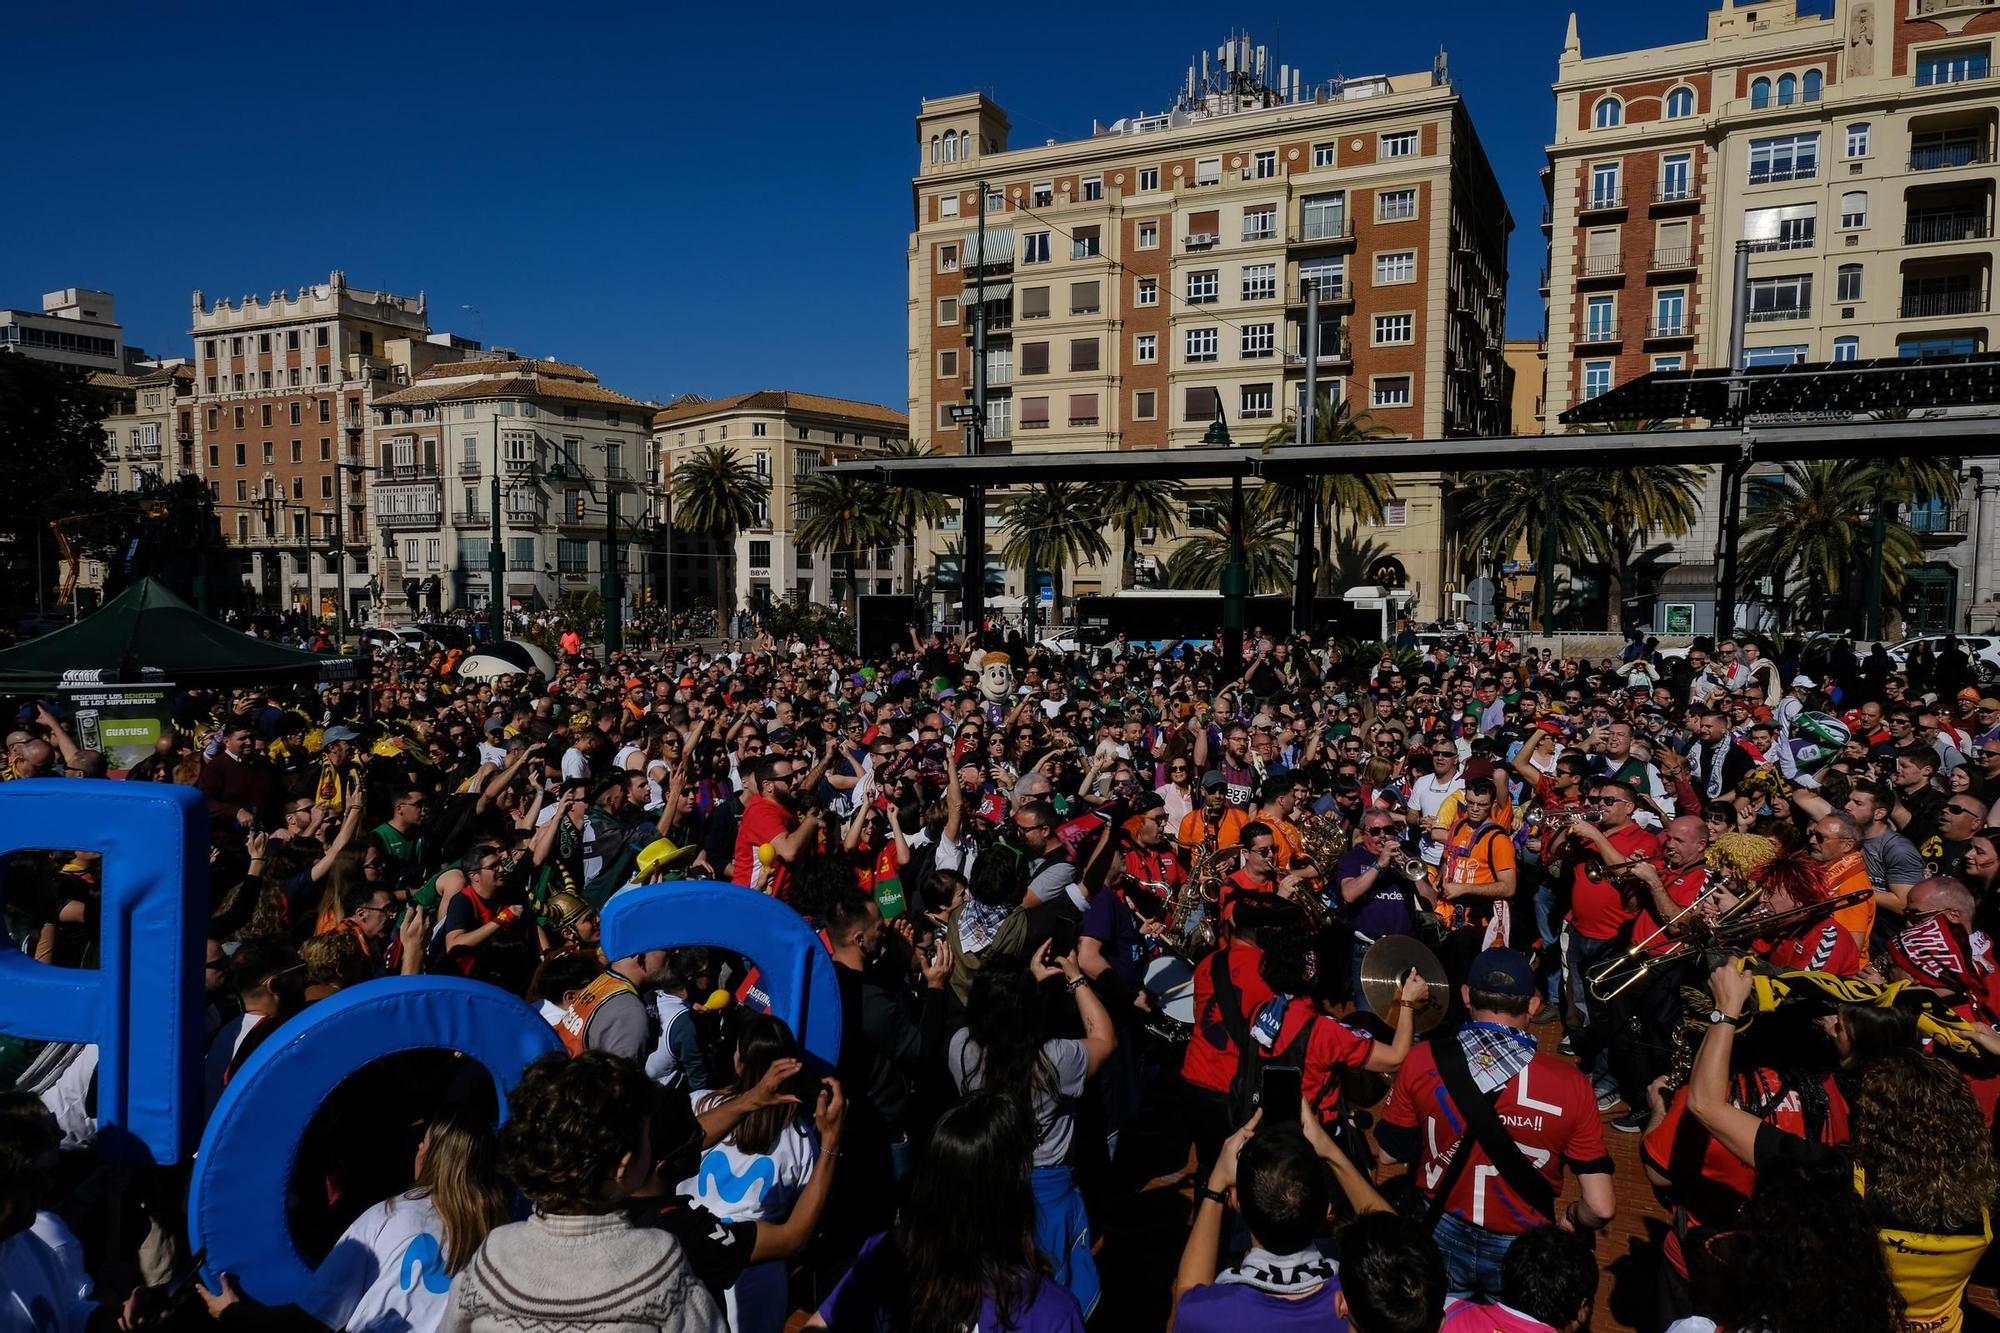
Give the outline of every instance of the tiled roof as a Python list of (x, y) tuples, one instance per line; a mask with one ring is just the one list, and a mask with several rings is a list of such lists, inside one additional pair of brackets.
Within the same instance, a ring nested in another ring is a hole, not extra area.
[(655, 426), (746, 410), (763, 410), (810, 413), (871, 421), (887, 428), (906, 429), (908, 420), (906, 412), (876, 404), (816, 394), (780, 390), (760, 390), (705, 402), (672, 404), (655, 414), (653, 421)]
[(519, 357), (510, 354), (498, 356), (489, 355), (463, 361), (438, 363), (421, 374), (418, 380), (461, 377), (472, 375), (520, 374), (525, 373), (596, 382), (596, 375), (584, 368), (573, 364)]
[(532, 398), (589, 403), (643, 409), (646, 404), (602, 387), (592, 379), (587, 381), (532, 374), (487, 375), (459, 382), (429, 383), (422, 376), (414, 385), (375, 398), (372, 405), (376, 407), (427, 404), (449, 401), (503, 398)]

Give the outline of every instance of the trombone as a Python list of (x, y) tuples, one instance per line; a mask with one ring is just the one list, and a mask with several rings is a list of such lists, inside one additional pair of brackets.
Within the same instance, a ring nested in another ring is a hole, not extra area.
[[(1719, 880), (1641, 940), (1635, 940), (1626, 950), (1601, 964), (1587, 979), (1587, 987), (1592, 998), (1604, 1004), (1639, 983), (1667, 961), (1683, 958), (1694, 950), (1685, 944), (1656, 957), (1648, 952), (1662, 938), (1687, 932), (1684, 922), (1699, 915), (1727, 886), (1727, 882)], [(1762, 885), (1753, 885), (1741, 899), (1717, 915), (1713, 925), (1717, 928), (1742, 919), (1761, 898)]]
[[(1643, 950), (1656, 940), (1658, 931), (1609, 962), (1586, 980), (1591, 996), (1605, 1003), (1659, 970), (1712, 949), (1718, 949), (1785, 930), (1831, 914), (1873, 896), (1873, 889), (1860, 889), (1828, 900), (1775, 913), (1755, 913), (1749, 909), (1763, 895), (1760, 884), (1711, 922), (1695, 921), (1688, 926), (1683, 940), (1663, 954), (1643, 957)], [(1669, 930), (1703, 900), (1698, 899), (1660, 930)]]

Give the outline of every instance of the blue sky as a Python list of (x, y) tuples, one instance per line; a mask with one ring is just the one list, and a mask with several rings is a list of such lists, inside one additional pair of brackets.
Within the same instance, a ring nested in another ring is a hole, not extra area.
[[(296, 288), (341, 267), (353, 285), (429, 294), (432, 326), (589, 366), (610, 386), (645, 399), (783, 386), (903, 405), (905, 391), (905, 267), (918, 100), (983, 87), (1010, 113), (1016, 144), (1087, 135), (1092, 121), (1166, 109), (1191, 54), (1242, 27), (1313, 79), (1426, 68), (1441, 42), (1517, 218), (1510, 261), (1509, 331), (1530, 335), (1539, 327), (1539, 171), (1553, 116), (1550, 92), (1570, 4), (1531, 0), (1404, 0), (1393, 6), (1168, 3), (1145, 6), (776, 6), (418, 5), (368, 13), (307, 5), (14, 5), (5, 21), (13, 133), (0, 150), (0, 194), (10, 201), (0, 259), (0, 305), (36, 308), (42, 291), (79, 285), (113, 291), (129, 338), (156, 353), (187, 354), (190, 292), (232, 296)], [(1695, 38), (1703, 29), (1704, 0), (1578, 4), (1586, 54)]]

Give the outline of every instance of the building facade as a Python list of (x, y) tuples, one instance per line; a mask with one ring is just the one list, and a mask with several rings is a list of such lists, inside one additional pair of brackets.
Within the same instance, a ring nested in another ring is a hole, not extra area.
[(900, 410), (875, 404), (796, 391), (762, 390), (708, 401), (689, 394), (654, 413), (651, 427), (670, 521), (674, 469), (695, 452), (720, 445), (743, 459), (770, 489), (753, 525), (737, 534), (726, 553), (713, 541), (669, 524), (658, 554), (666, 606), (687, 607), (706, 600), (725, 612), (788, 596), (829, 604), (843, 603), (851, 593), (889, 593), (907, 590), (908, 548), (900, 544), (858, 551), (817, 551), (797, 543), (797, 484), (822, 466), (858, 458), (908, 438), (908, 421)]
[[(194, 470), (194, 371), (184, 360), (133, 365), (126, 373), (92, 372), (88, 378), (104, 404), (105, 461), (100, 486), (106, 493), (140, 493)], [(77, 585), (88, 606), (103, 592), (106, 571), (101, 561), (81, 560)]]
[(123, 373), (143, 352), (126, 348), (112, 294), (90, 289), (72, 288), (43, 294), (41, 312), (0, 308), (0, 350), (64, 365), (87, 372)]
[[(1749, 281), (1743, 328), (1746, 363), (1838, 362), (1992, 350), (1994, 343), (1996, 133), (2000, 131), (2000, 86), (1992, 78), (2000, 10), (1991, 0), (1835, 0), (1829, 14), (1801, 12), (1796, 0), (1723, 0), (1696, 41), (1586, 58), (1572, 16), (1555, 85), (1557, 118), (1546, 171), (1548, 237), (1545, 422), (1576, 403), (1650, 370), (1727, 366), (1738, 313), (1733, 270), (1739, 246), (1747, 252)], [(1995, 461), (1970, 459), (1963, 501), (1930, 506), (1913, 516), (1932, 557), (1919, 569), (1914, 624), (1936, 629), (1993, 623), (1993, 541), (1974, 559), (1970, 533), (1990, 534)], [(1712, 561), (1716, 533), (1708, 523), (1676, 545), (1681, 561)], [(1719, 478), (1712, 478), (1704, 515), (1720, 513)]]
[(504, 595), (510, 608), (534, 611), (601, 588), (608, 501), (615, 499), (625, 605), (629, 608), (645, 583), (643, 521), (655, 512), (648, 405), (608, 389), (581, 366), (468, 348), (417, 373), (407, 386), (378, 396), (369, 404), (367, 456), (372, 467), (371, 509), (379, 546), (382, 611), (396, 620), (416, 619), (448, 609), (484, 609), (491, 605), (494, 486), (499, 483)]
[[(962, 414), (973, 384), (974, 305), (985, 303), (986, 452), (1167, 448), (1199, 443), (1219, 414), (1238, 444), (1255, 444), (1292, 418), (1303, 398), (1308, 283), (1320, 291), (1320, 392), (1368, 412), (1378, 426), (1403, 437), (1497, 434), (1506, 409), (1501, 344), (1509, 214), (1463, 104), (1441, 67), (1418, 74), (1336, 80), (1313, 86), (1242, 38), (1194, 62), (1169, 112), (1118, 120), (1083, 139), (1014, 148), (1006, 112), (979, 93), (924, 101), (916, 122), (920, 156), (909, 258), (910, 416), (913, 436), (946, 453), (963, 449)], [(1401, 502), (1382, 530), (1362, 529), (1406, 565), (1421, 615), (1437, 616), (1454, 588), (1443, 534), (1444, 482), (1434, 473), (1396, 479)], [(1109, 591), (1118, 585), (1113, 565), (1071, 573), (1076, 592)], [(984, 184), (985, 241), (977, 231)]]

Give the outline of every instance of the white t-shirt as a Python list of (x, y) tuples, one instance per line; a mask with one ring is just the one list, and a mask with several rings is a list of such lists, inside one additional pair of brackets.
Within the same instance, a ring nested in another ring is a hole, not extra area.
[[(729, 1138), (704, 1153), (694, 1177), (680, 1184), (679, 1191), (723, 1221), (785, 1221), (815, 1169), (821, 1149), (817, 1131), (809, 1117), (800, 1115), (787, 1125), (768, 1154), (746, 1155)], [(725, 1312), (733, 1333), (782, 1333), (789, 1311), (787, 1265), (780, 1259), (747, 1266), (725, 1294)]]
[[(1054, 1071), (1054, 1089), (1035, 1088), (1032, 1104), (1039, 1135), (1032, 1162), (1037, 1167), (1064, 1165), (1073, 1139), (1075, 1100), (1081, 1096), (1089, 1073), (1088, 1052), (1082, 1041), (1068, 1038), (1050, 1038), (1043, 1043), (1042, 1054)], [(971, 1039), (968, 1029), (959, 1029), (950, 1040), (947, 1055), (949, 1072), (961, 1093), (977, 1091), (985, 1084), (980, 1046)]]
[(87, 1301), (94, 1296), (94, 1285), (85, 1267), (83, 1247), (64, 1221), (54, 1213), (38, 1211), (30, 1229), (32, 1234), (41, 1240), (55, 1257), (62, 1272), (68, 1289), (73, 1291), (77, 1299)]
[(0, 1242), (0, 1333), (82, 1333), (96, 1303), (78, 1296), (62, 1257), (32, 1230), (24, 1230)]
[[(1412, 783), (1410, 794), (1410, 805), (1419, 811), (1426, 826), (1434, 823), (1446, 800), (1464, 789), (1463, 778), (1456, 773), (1449, 779), (1441, 782), (1434, 773), (1423, 774)], [(1439, 864), (1442, 860), (1442, 846), (1427, 831), (1420, 841), (1420, 856), (1428, 864)]]
[(326, 1327), (360, 1333), (434, 1333), (444, 1316), (451, 1279), (446, 1267), (444, 1228), (428, 1197), (413, 1191), (373, 1205), (350, 1225), (316, 1271), (296, 1303)]

